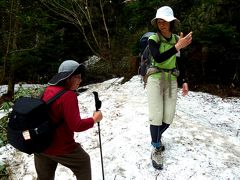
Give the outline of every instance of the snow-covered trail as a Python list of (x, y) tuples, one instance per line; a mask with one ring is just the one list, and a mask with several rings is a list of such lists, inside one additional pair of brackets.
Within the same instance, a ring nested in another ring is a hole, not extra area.
[[(135, 76), (128, 82), (121, 84), (121, 78), (112, 79), (101, 83), (85, 86), (88, 90), (79, 94), (79, 104), (82, 117), (90, 116), (94, 109), (94, 99), (92, 91), (98, 91), (100, 100), (102, 100), (102, 111), (105, 118), (100, 122), (105, 180), (157, 180), (166, 179), (171, 180), (180, 179), (202, 179), (224, 180), (227, 179), (235, 180), (240, 179), (240, 138), (238, 132), (240, 125), (239, 121), (240, 117), (239, 109), (240, 105), (240, 99), (236, 98), (228, 99), (224, 99), (204, 93), (196, 92), (190, 92), (187, 97), (182, 97), (179, 88), (179, 95), (176, 114), (174, 122), (166, 132), (163, 137), (163, 142), (166, 148), (164, 155), (164, 169), (160, 171), (153, 168), (150, 159), (150, 154), (151, 150), (148, 117), (148, 110), (146, 92), (143, 87), (138, 76)], [(16, 151), (9, 146), (5, 146), (0, 149), (0, 160), (2, 159), (10, 165), (9, 169), (12, 171), (12, 179), (15, 180), (21, 179), (28, 180), (36, 178), (32, 155), (29, 156)], [(101, 180), (102, 176), (101, 163), (97, 124), (95, 127), (87, 131), (75, 134), (77, 141), (81, 143), (84, 148), (91, 156), (92, 170), (92, 180)], [(74, 180), (72, 172), (60, 165), (56, 172), (56, 180)]]

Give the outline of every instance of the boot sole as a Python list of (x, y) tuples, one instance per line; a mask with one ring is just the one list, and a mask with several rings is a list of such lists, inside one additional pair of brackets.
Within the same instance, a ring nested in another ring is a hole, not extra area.
[(152, 164), (155, 169), (162, 170), (163, 168), (163, 164), (158, 164), (154, 161), (152, 161)]

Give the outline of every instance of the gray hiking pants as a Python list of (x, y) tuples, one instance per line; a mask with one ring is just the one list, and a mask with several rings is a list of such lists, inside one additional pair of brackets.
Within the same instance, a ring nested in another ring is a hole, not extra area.
[[(159, 126), (162, 125), (162, 121), (163, 122), (167, 124), (171, 124), (175, 115), (177, 96), (177, 81), (172, 79), (170, 84), (168, 80), (160, 79), (149, 76), (148, 79), (146, 89), (147, 87), (147, 92), (149, 111), (149, 120), (151, 125)], [(169, 91), (171, 91), (171, 96), (169, 92)]]
[(90, 158), (88, 154), (84, 151), (80, 145), (78, 148), (77, 148), (72, 152), (68, 154), (59, 156), (55, 156), (47, 155), (42, 153), (38, 154), (34, 154), (34, 158), (35, 166), (37, 174), (38, 175), (37, 180), (54, 180), (55, 175), (55, 171), (59, 162), (61, 164), (67, 167), (72, 170), (72, 171), (76, 176), (77, 180), (91, 180), (91, 169)]

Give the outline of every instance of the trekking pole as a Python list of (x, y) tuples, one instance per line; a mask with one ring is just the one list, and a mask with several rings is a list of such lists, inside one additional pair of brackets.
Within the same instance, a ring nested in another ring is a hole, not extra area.
[[(101, 160), (102, 172), (103, 180), (105, 180), (104, 175), (103, 161), (102, 152), (101, 138), (100, 127), (100, 122), (98, 122), (99, 139), (100, 149)], [(99, 100), (98, 93), (94, 91), (93, 94), (94, 94), (95, 102), (96, 112), (97, 110), (98, 112), (101, 107), (101, 101)]]

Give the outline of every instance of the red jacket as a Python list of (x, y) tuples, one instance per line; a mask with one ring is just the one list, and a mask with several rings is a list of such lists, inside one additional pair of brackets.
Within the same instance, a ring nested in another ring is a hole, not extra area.
[[(91, 118), (81, 119), (80, 114), (78, 103), (77, 94), (73, 91), (70, 91), (70, 90), (65, 93), (52, 104), (50, 113), (53, 123), (58, 123), (63, 117), (64, 121), (56, 129), (53, 137), (53, 141), (50, 146), (43, 152), (50, 155), (61, 155), (69, 153), (73, 151), (79, 144), (75, 142), (74, 137), (74, 132), (81, 132), (93, 127), (94, 123), (94, 121), (92, 117)], [(63, 89), (63, 87), (57, 86), (48, 86), (44, 93), (43, 100), (47, 101), (52, 97), (58, 92)]]

